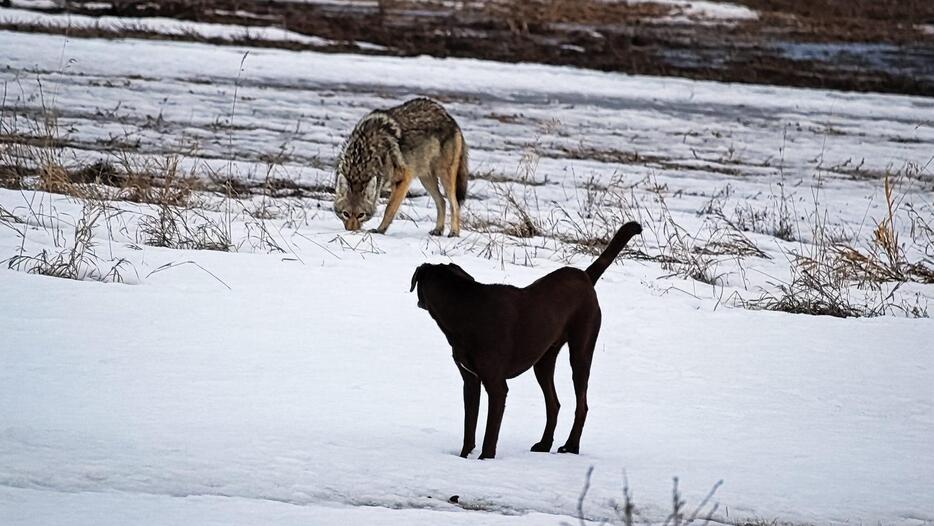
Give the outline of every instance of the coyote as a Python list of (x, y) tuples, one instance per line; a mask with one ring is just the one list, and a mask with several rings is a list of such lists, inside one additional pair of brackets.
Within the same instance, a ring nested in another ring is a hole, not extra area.
[(445, 217), (445, 202), (439, 187), (439, 181), (451, 206), (450, 237), (457, 237), (460, 231), (459, 205), (466, 197), (468, 173), (467, 148), (460, 129), (454, 120), (438, 102), (425, 98), (416, 98), (393, 108), (373, 111), (361, 119), (344, 145), (337, 162), (334, 211), (348, 230), (357, 230), (375, 214), (377, 201), (381, 190), (391, 189), (389, 201), (381, 222), (374, 232), (385, 233), (406, 195), (413, 178), (417, 177), (433, 199), (437, 209), (436, 226), (429, 234), (441, 235), (444, 229)]

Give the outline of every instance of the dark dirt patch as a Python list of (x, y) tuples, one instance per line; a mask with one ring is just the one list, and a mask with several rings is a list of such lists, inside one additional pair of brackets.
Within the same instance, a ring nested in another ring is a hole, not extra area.
[(934, 2), (927, 0), (822, 0), (816, 1), (794, 0), (732, 0), (758, 11), (765, 23), (778, 22), (774, 30), (795, 32), (811, 41), (874, 42), (889, 42), (912, 43), (917, 41), (920, 35), (914, 26), (934, 23)]
[[(48, 170), (18, 165), (0, 165), (0, 187), (11, 189), (39, 189), (57, 193), (87, 197), (110, 198), (133, 202), (155, 204), (183, 204), (193, 192), (205, 192), (233, 198), (246, 198), (254, 196), (264, 196), (278, 198), (307, 198), (322, 199), (334, 193), (334, 187), (327, 185), (309, 184), (287, 179), (275, 178), (253, 181), (233, 178), (182, 176), (170, 173), (128, 173), (119, 169), (110, 163), (102, 160), (90, 164), (78, 166), (55, 166), (55, 185), (47, 185)], [(90, 186), (109, 187), (117, 191), (111, 192), (93, 191)]]
[(471, 180), (483, 180), (498, 184), (507, 183), (511, 183), (529, 186), (543, 186), (548, 184), (547, 180), (538, 180), (529, 178), (525, 178), (515, 175), (509, 175), (504, 173), (491, 170), (473, 172), (470, 176)]
[(663, 160), (661, 157), (649, 154), (641, 154), (638, 152), (607, 149), (600, 149), (591, 147), (577, 146), (572, 148), (564, 146), (560, 146), (555, 152), (548, 152), (550, 157), (581, 160), (592, 160), (606, 163), (629, 164), (638, 164), (657, 163)]
[[(655, 155), (623, 150), (603, 149), (582, 146), (571, 148), (562, 146), (557, 149), (547, 153), (548, 157), (582, 160), (591, 160), (605, 163), (639, 165), (662, 168), (668, 170), (699, 171), (714, 172), (730, 176), (740, 176), (745, 175), (741, 168), (746, 164), (740, 161), (727, 161), (703, 159), (698, 159), (699, 164), (693, 164)], [(728, 166), (731, 164), (737, 167)]]
[[(122, 0), (103, 8), (101, 2), (69, 2), (71, 11), (90, 15), (163, 16), (190, 20), (255, 25), (274, 25), (334, 41), (322, 46), (256, 41), (205, 41), (328, 51), (347, 51), (407, 56), (425, 54), (441, 57), (469, 57), (511, 62), (526, 61), (641, 74), (675, 76), (711, 80), (934, 96), (934, 36), (921, 31), (920, 25), (934, 24), (934, 2), (925, 0), (734, 0), (759, 12), (759, 19), (724, 25), (674, 23), (664, 17), (685, 14), (666, 5), (613, 3), (596, 0), (504, 0), (470, 3), (394, 0), (354, 4), (305, 4), (275, 0), (142, 2)], [(360, 41), (378, 44), (382, 49), (358, 46)], [(83, 35), (81, 30), (73, 36), (116, 36), (112, 35)], [(154, 35), (139, 34), (130, 36), (165, 38)]]

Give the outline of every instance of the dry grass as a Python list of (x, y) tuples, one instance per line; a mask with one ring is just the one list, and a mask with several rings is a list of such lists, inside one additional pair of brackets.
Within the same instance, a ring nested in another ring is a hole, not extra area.
[(0, 114), (0, 181), (5, 187), (20, 188), (32, 187), (38, 190), (61, 193), (69, 184), (69, 178), (60, 146), (59, 129), (54, 113), (44, 112), (44, 117), (37, 119), (19, 118), (15, 112), (9, 112), (4, 109)]
[[(534, 188), (512, 183), (493, 184), (493, 191), (505, 205), (501, 215), (480, 216), (471, 211), (464, 224), (472, 230), (486, 234), (486, 242), (479, 246), (481, 256), (505, 259), (503, 245), (510, 243), (524, 250), (526, 256), (551, 245), (561, 260), (570, 262), (579, 255), (597, 256), (604, 249), (621, 224), (634, 220), (642, 223), (645, 231), (642, 237), (654, 238), (656, 249), (648, 252), (639, 246), (638, 239), (622, 253), (623, 257), (657, 262), (672, 275), (713, 285), (720, 284), (722, 275), (717, 273), (720, 263), (726, 260), (748, 257), (769, 258), (755, 243), (728, 221), (712, 219), (703, 221), (696, 232), (689, 232), (676, 221), (668, 208), (665, 195), (667, 189), (646, 179), (630, 184), (621, 176), (617, 175), (603, 185), (592, 178), (577, 189), (576, 206), (569, 208), (560, 206), (543, 218)], [(534, 163), (528, 163), (531, 156), (525, 155), (518, 173), (522, 173), (524, 179), (534, 179)], [(636, 195), (636, 187), (647, 186), (648, 197)], [(532, 244), (520, 240), (531, 238), (542, 239)], [(513, 192), (517, 187), (523, 193), (518, 196)], [(529, 259), (524, 256), (522, 265)]]
[(663, 269), (670, 271), (671, 275), (693, 280), (714, 286), (722, 284), (724, 273), (718, 273), (719, 265), (728, 260), (738, 260), (745, 257), (770, 258), (739, 229), (721, 214), (716, 214), (703, 220), (694, 232), (690, 232), (676, 222), (668, 207), (665, 195), (667, 189), (656, 184), (652, 187), (658, 211), (657, 217), (649, 212), (641, 215), (648, 218), (646, 230), (653, 235), (659, 248), (660, 261)]
[[(856, 248), (838, 243), (830, 247), (836, 257), (835, 265), (838, 272), (862, 283), (906, 282), (911, 281), (930, 284), (934, 283), (934, 263), (924, 260), (911, 262), (907, 257), (904, 243), (900, 239), (896, 225), (896, 218), (900, 203), (895, 194), (895, 184), (887, 173), (883, 180), (886, 215), (880, 220), (876, 221), (868, 250), (862, 251)], [(930, 226), (923, 218), (916, 214), (909, 216), (913, 221), (912, 231), (921, 235), (912, 235), (912, 241), (922, 243), (919, 251), (927, 255), (934, 252)]]
[[(875, 223), (868, 250), (862, 250), (839, 240), (848, 237), (829, 227), (826, 212), (815, 211), (811, 216), (811, 242), (788, 254), (791, 276), (788, 281), (776, 283), (777, 292), (767, 292), (754, 300), (740, 302), (748, 308), (770, 310), (793, 313), (842, 317), (871, 317), (897, 312), (913, 317), (928, 317), (927, 308), (918, 300), (914, 304), (896, 300), (896, 292), (905, 282), (934, 283), (934, 267), (925, 261), (909, 262), (895, 225), (899, 203), (892, 180), (886, 175), (883, 182), (886, 215)], [(926, 254), (932, 251), (929, 236), (927, 243), (918, 250)], [(916, 223), (919, 232), (923, 233), (926, 223)], [(924, 234), (912, 238), (924, 240)]]
[(747, 200), (740, 204), (735, 206), (732, 213), (728, 216), (724, 210), (725, 200), (731, 196), (731, 188), (729, 184), (714, 194), (703, 208), (697, 212), (701, 215), (709, 215), (714, 216), (726, 224), (733, 230), (740, 233), (749, 232), (771, 236), (786, 241), (794, 241), (799, 238), (798, 223), (795, 217), (795, 203), (785, 190), (786, 185), (784, 171), (784, 142), (781, 149), (782, 157), (779, 163), (779, 180), (775, 185), (770, 187), (767, 204), (763, 207), (756, 207)]
[[(544, 215), (537, 191), (546, 181), (536, 177), (545, 134), (554, 133), (561, 124), (551, 121), (543, 123), (538, 136), (523, 147), (520, 161), (511, 176), (489, 172), (478, 177), (491, 187), (501, 209), (483, 216), (468, 208), (463, 225), (479, 235), (454, 246), (506, 264), (532, 265), (540, 253), (570, 261), (583, 254), (592, 256), (601, 252), (621, 224), (631, 220), (640, 221), (645, 231), (621, 256), (656, 262), (671, 275), (719, 287), (726, 286), (724, 264), (742, 265), (743, 258), (769, 258), (744, 232), (751, 230), (786, 240), (800, 238), (792, 200), (784, 193), (784, 175), (765, 210), (737, 207), (730, 217), (722, 211), (730, 189), (721, 190), (700, 212), (704, 219), (687, 230), (668, 209), (668, 187), (648, 178), (629, 184), (619, 175), (604, 183), (593, 178), (576, 188), (576, 207), (548, 206)], [(65, 162), (65, 150), (53, 112), (33, 121), (4, 110), (0, 118), (0, 184), (13, 188), (64, 194), (103, 207), (106, 200), (144, 204), (136, 233), (137, 243), (177, 249), (232, 251), (247, 245), (256, 250), (287, 253), (291, 249), (281, 232), (286, 226), (309, 223), (302, 198), (326, 199), (334, 190), (326, 186), (302, 185), (275, 176), (277, 158), (269, 159), (266, 176), (259, 181), (242, 179), (175, 155), (152, 159), (120, 152), (92, 163)], [(879, 315), (899, 309), (911, 315), (926, 315), (926, 307), (900, 305), (893, 299), (900, 282), (934, 283), (934, 233), (927, 215), (905, 204), (911, 223), (912, 251), (907, 250), (896, 221), (904, 221), (896, 185), (888, 176), (883, 180), (887, 214), (876, 222), (871, 241), (864, 249), (845, 243), (816, 209), (810, 218), (811, 240), (787, 254), (791, 277), (756, 299), (738, 303), (749, 308), (846, 317)], [(93, 256), (93, 242), (89, 235), (97, 218), (89, 215), (76, 231), (67, 250), (27, 255), (23, 251), (6, 262), (17, 269), (63, 276), (92, 275), (81, 266)], [(337, 236), (330, 243), (344, 251), (380, 253), (375, 243)], [(16, 229), (17, 215), (0, 209), (0, 223)], [(123, 263), (118, 262), (113, 268), (97, 275), (109, 280)], [(246, 232), (242, 239), (234, 240), (234, 225)], [(270, 220), (284, 219), (278, 230), (270, 228)], [(924, 258), (909, 260), (909, 254), (924, 254)], [(867, 301), (865, 291), (872, 292), (873, 300)]]
[(115, 200), (157, 204), (185, 204), (196, 187), (194, 176), (179, 173), (179, 156), (171, 155), (159, 160), (135, 157), (125, 152), (117, 152), (111, 161), (104, 160), (88, 163), (66, 158), (60, 128), (54, 111), (46, 108), (44, 101), (39, 117), (21, 116), (17, 112), (4, 109), (0, 114), (0, 185), (7, 188), (26, 189), (66, 195), (85, 200)]
[(785, 241), (795, 241), (797, 237), (797, 222), (792, 219), (790, 204), (787, 198), (783, 197), (776, 198), (773, 196), (767, 206), (761, 209), (754, 207), (749, 203), (736, 206), (731, 218), (727, 219), (725, 215), (720, 215), (723, 219), (729, 221), (737, 231), (758, 233), (772, 236)]
[[(308, 223), (309, 215), (302, 200), (309, 198), (320, 199), (333, 193), (333, 188), (320, 185), (308, 185), (276, 177), (279, 159), (268, 158), (266, 176), (259, 181), (234, 177), (230, 170), (223, 175), (196, 157), (197, 152), (190, 152), (188, 157), (172, 154), (159, 157), (142, 156), (125, 151), (115, 151), (92, 163), (75, 158), (66, 163), (66, 143), (59, 138), (59, 128), (53, 112), (44, 110), (42, 119), (31, 118), (3, 108), (0, 118), (0, 186), (21, 190), (31, 190), (67, 196), (87, 205), (108, 208), (107, 202), (138, 203), (141, 216), (135, 224), (122, 223), (120, 230), (140, 243), (178, 249), (229, 251), (249, 247), (252, 251), (290, 252), (295, 260), (301, 260), (284, 237), (282, 230)], [(15, 268), (57, 275), (76, 274), (66, 270), (72, 261), (80, 261), (81, 250), (76, 250), (73, 258), (60, 258), (49, 252), (29, 256), (22, 251), (10, 261)], [(9, 226), (17, 217), (4, 211), (0, 224)], [(92, 239), (79, 236), (77, 247)], [(268, 220), (279, 219), (277, 231)], [(234, 241), (234, 224), (239, 238)]]
[(868, 304), (863, 297), (853, 297), (848, 281), (839, 278), (830, 268), (824, 258), (798, 257), (791, 260), (791, 281), (777, 284), (778, 291), (766, 293), (754, 300), (742, 302), (743, 306), (755, 310), (769, 310), (796, 314), (823, 315), (843, 318), (854, 317), (870, 317), (882, 315), (886, 312), (887, 302), (885, 297), (874, 304)]
[(509, 223), (504, 229), (503, 233), (512, 237), (527, 238), (538, 237), (542, 235), (542, 231), (537, 221), (533, 219), (522, 203), (521, 205), (511, 193), (507, 193), (503, 196), (508, 206), (507, 209), (512, 211), (518, 219)]
[[(688, 526), (699, 523), (708, 524), (715, 519), (720, 504), (713, 500), (723, 481), (716, 482), (701, 501), (692, 509), (687, 507), (687, 502), (684, 498), (679, 487), (679, 478), (673, 477), (671, 511), (661, 524), (665, 526)], [(624, 472), (624, 482), (622, 492), (622, 502), (610, 502), (617, 517), (610, 519), (604, 519), (599, 523), (604, 525), (617, 524), (624, 526), (632, 526), (638, 522), (647, 525), (658, 524), (642, 514), (641, 510), (636, 506)], [(584, 510), (584, 505), (591, 486), (591, 479), (594, 469), (592, 465), (587, 471), (583, 488), (577, 502), (577, 518), (581, 526), (585, 526), (593, 518), (588, 518)], [(572, 526), (564, 521), (563, 526)], [(718, 517), (716, 522), (723, 522)]]
[[(107, 212), (105, 208), (87, 203), (83, 208), (81, 216), (75, 223), (71, 240), (64, 239), (56, 229), (52, 236), (55, 246), (54, 250), (42, 250), (34, 254), (27, 254), (22, 246), (19, 253), (4, 261), (9, 269), (48, 276), (76, 280), (87, 280), (105, 282), (124, 282), (124, 277), (122, 273), (130, 267), (129, 263), (123, 258), (106, 260), (97, 254), (93, 232), (99, 221)], [(26, 234), (24, 229), (21, 233), (24, 241)]]
[(116, 200), (160, 206), (176, 206), (183, 207), (193, 205), (193, 197), (195, 193), (204, 190), (204, 185), (197, 172), (197, 163), (184, 172), (180, 167), (181, 159), (178, 155), (168, 155), (161, 158), (142, 158), (131, 156), (125, 153), (121, 153), (116, 156), (117, 166), (101, 161), (91, 166), (100, 166), (107, 175), (105, 179), (97, 178), (94, 182), (100, 185), (109, 185), (117, 190), (111, 197)]
[(491, 170), (486, 170), (471, 173), (470, 180), (484, 180), (493, 183), (513, 183), (534, 186), (542, 186), (548, 184), (547, 178), (540, 180), (525, 178), (498, 172)]
[[(885, 180), (886, 216), (875, 224), (870, 251), (860, 251), (845, 243), (848, 236), (830, 227), (828, 218), (815, 209), (808, 220), (811, 242), (799, 242), (799, 250), (787, 254), (791, 278), (774, 284), (775, 289), (753, 300), (738, 302), (747, 308), (839, 317), (857, 317), (899, 313), (913, 317), (927, 317), (927, 309), (919, 295), (913, 303), (898, 299), (896, 293), (903, 282), (932, 283), (933, 274), (930, 255), (934, 253), (934, 232), (923, 214), (909, 207), (915, 251), (928, 255), (926, 260), (909, 262), (895, 224), (899, 205), (893, 183)], [(667, 187), (652, 184), (648, 187), (654, 200), (651, 204), (637, 197), (633, 187), (616, 180), (607, 185), (585, 184), (586, 195), (578, 200), (578, 209), (574, 211), (561, 210), (564, 233), (549, 232), (575, 252), (597, 254), (604, 248), (618, 225), (628, 220), (639, 220), (644, 226), (644, 237), (654, 238), (657, 251), (626, 251), (623, 256), (656, 261), (672, 275), (716, 286), (724, 284), (720, 265), (731, 258), (737, 262), (749, 257), (770, 259), (718, 205), (712, 200), (700, 213), (708, 215), (695, 231), (688, 231), (675, 220), (667, 205)], [(785, 240), (797, 237), (797, 221), (792, 227), (790, 199), (781, 191), (769, 213), (770, 228), (761, 231)]]
[[(30, 206), (28, 217), (22, 218), (4, 209), (0, 214), (0, 223), (10, 226), (22, 240), (17, 253), (3, 261), (9, 269), (67, 279), (109, 282), (124, 282), (123, 272), (131, 267), (125, 259), (99, 257), (93, 233), (103, 219), (109, 225), (112, 211), (94, 195), (90, 185), (76, 183), (75, 178), (88, 179), (94, 171), (93, 167), (78, 171), (70, 170), (66, 167), (57, 120), (53, 112), (45, 110), (41, 119), (18, 118), (15, 112), (7, 111), (4, 104), (0, 113), (0, 184), (19, 190), (33, 190), (71, 195), (83, 201), (82, 214), (74, 223), (69, 236), (59, 225), (67, 222), (67, 218), (44, 214)], [(33, 253), (26, 252), (27, 233), (34, 227), (44, 228), (54, 247)], [(40, 80), (40, 98), (45, 109), (45, 99)]]
[(20, 224), (24, 222), (21, 218), (12, 212), (11, 212), (2, 206), (0, 206), (0, 224), (14, 224), (12, 223)]
[(230, 236), (230, 224), (213, 220), (202, 209), (183, 208), (166, 205), (159, 207), (156, 214), (144, 216), (139, 222), (139, 233), (142, 237), (142, 243), (152, 246), (177, 249), (229, 251), (233, 248)]

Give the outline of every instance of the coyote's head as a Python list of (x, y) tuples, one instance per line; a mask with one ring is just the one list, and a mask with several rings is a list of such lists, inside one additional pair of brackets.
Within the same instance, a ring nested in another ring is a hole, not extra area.
[(337, 171), (334, 189), (334, 211), (343, 223), (346, 230), (357, 230), (376, 213), (376, 205), (380, 191), (392, 178), (392, 174), (396, 167), (402, 166), (402, 153), (399, 149), (399, 140), (402, 136), (402, 130), (393, 118), (380, 111), (374, 111), (362, 119), (351, 133), (337, 162)]
[(343, 176), (338, 172), (335, 191), (334, 212), (342, 221), (346, 230), (357, 230), (375, 214), (379, 188), (379, 179), (375, 176), (364, 184), (354, 188), (347, 178)]

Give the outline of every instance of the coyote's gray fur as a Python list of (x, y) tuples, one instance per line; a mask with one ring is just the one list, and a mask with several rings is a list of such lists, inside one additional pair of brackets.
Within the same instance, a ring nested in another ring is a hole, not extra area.
[(416, 98), (393, 108), (372, 111), (358, 122), (344, 146), (337, 162), (334, 210), (347, 230), (356, 230), (375, 214), (380, 190), (387, 188), (392, 191), (382, 220), (375, 232), (384, 233), (396, 214), (413, 178), (417, 177), (434, 200), (437, 210), (436, 225), (430, 234), (439, 235), (443, 232), (445, 219), (445, 201), (439, 186), (440, 182), (450, 204), (451, 213), (450, 236), (458, 236), (460, 229), (459, 205), (466, 196), (468, 175), (467, 148), (458, 125), (439, 103), (426, 98)]

